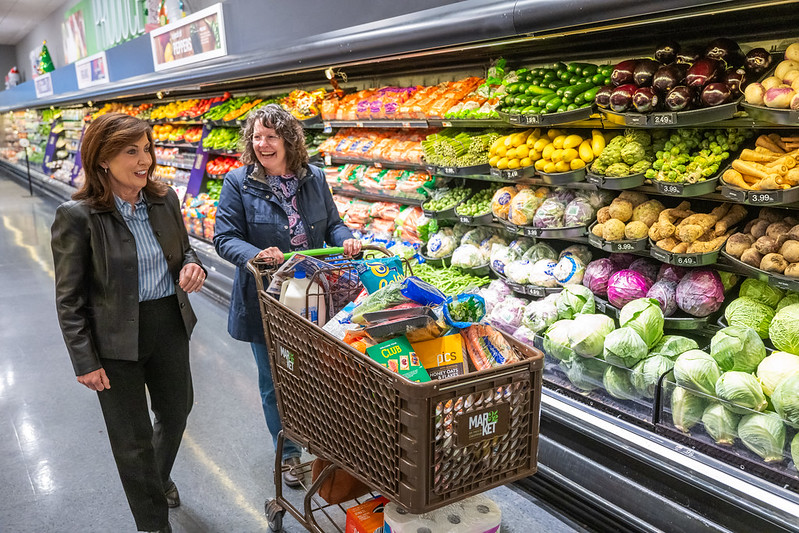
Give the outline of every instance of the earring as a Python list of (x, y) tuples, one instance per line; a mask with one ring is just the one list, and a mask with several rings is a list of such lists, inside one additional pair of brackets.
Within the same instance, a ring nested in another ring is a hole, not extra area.
[(106, 167), (100, 167), (103, 168), (105, 174), (108, 174), (108, 168)]

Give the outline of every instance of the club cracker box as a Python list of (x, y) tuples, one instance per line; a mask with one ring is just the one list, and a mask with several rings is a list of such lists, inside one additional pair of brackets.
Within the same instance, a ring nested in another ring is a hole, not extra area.
[(403, 335), (367, 348), (366, 351), (367, 355), (380, 364), (386, 367), (390, 370), (398, 373), (407, 379), (414, 382), (426, 382), (430, 381), (430, 376), (422, 365), (416, 353), (407, 338)]
[(422, 365), (427, 371), (431, 379), (437, 380), (466, 374), (468, 370), (468, 365), (464, 355), (463, 337), (459, 334), (454, 334), (426, 341), (414, 343), (412, 346)]
[(346, 524), (345, 533), (379, 533), (383, 531), (384, 517), (384, 507), (389, 501), (386, 497), (379, 496), (346, 510)]

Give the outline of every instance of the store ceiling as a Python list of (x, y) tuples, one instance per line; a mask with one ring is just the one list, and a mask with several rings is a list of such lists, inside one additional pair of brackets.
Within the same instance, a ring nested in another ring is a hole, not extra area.
[(64, 4), (66, 0), (0, 0), (0, 45), (15, 45), (32, 32), (36, 25), (49, 17), (51, 13)]

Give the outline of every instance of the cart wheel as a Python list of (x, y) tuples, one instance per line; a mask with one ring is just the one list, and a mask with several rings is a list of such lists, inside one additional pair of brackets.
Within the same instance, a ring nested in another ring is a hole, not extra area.
[(285, 512), (285, 508), (284, 510), (275, 499), (265, 501), (265, 513), (267, 518), (270, 532), (278, 533), (283, 531), (283, 519)]

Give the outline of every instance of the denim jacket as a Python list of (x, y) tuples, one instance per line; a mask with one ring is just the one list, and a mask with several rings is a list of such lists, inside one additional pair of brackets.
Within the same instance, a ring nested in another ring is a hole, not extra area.
[[(236, 272), (232, 291), (228, 324), (228, 331), (233, 338), (243, 341), (265, 343), (264, 334), (253, 275), (246, 269), (246, 263), (264, 249), (273, 246), (285, 252), (290, 251), (288, 218), (269, 185), (252, 177), (255, 167), (251, 165), (233, 170), (226, 175), (221, 192), (216, 214), (214, 245), (218, 255), (236, 265)], [(326, 243), (331, 246), (340, 246), (353, 235), (342, 221), (326, 183), (323, 170), (309, 165), (300, 172), (297, 194), (298, 209), (306, 229), (310, 249), (321, 248)]]

